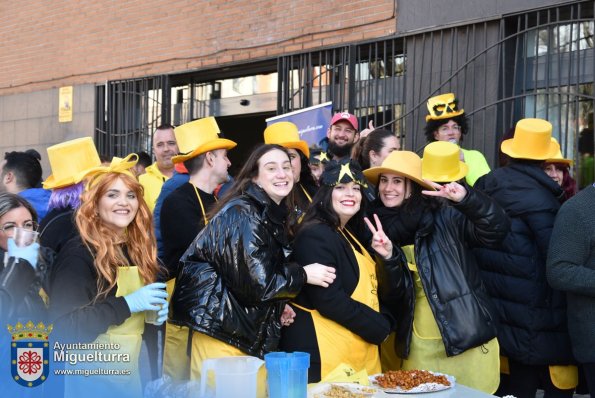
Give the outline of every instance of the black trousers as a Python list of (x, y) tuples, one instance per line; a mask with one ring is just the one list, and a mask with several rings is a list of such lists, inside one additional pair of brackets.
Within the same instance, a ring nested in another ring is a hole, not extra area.
[(590, 396), (591, 398), (595, 398), (595, 363), (583, 363), (582, 365), (584, 374), (586, 379), (587, 385), (589, 389)]
[(538, 389), (544, 389), (544, 398), (573, 398), (574, 389), (564, 390), (559, 389), (553, 385), (550, 377), (548, 365), (528, 365), (517, 362), (509, 358), (510, 375), (508, 378), (508, 384), (506, 394), (514, 395), (518, 398), (534, 398)]
[[(159, 341), (163, 338), (164, 333), (164, 325), (157, 326), (152, 324), (145, 323), (145, 327), (143, 335), (143, 340), (145, 341), (149, 358), (150, 376), (150, 380), (155, 380), (161, 376), (161, 371), (160, 366), (162, 363), (162, 350), (159, 348), (163, 347), (163, 341)], [(161, 330), (163, 331), (160, 336), (159, 331)]]

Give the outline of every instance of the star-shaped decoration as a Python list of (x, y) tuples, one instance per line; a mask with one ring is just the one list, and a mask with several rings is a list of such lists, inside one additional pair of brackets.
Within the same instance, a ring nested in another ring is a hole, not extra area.
[(341, 167), (337, 181), (337, 183), (340, 183), (344, 176), (346, 175), (350, 177), (352, 181), (355, 181), (355, 179), (349, 166), (350, 166), (349, 163), (344, 163), (346, 164), (342, 164)]

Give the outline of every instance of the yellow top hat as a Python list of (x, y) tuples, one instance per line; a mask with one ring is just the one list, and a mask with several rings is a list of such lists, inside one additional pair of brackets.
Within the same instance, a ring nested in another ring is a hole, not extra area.
[[(544, 161), (547, 163), (559, 163), (566, 164), (570, 166), (572, 166), (574, 162), (573, 161), (572, 159), (567, 159), (562, 156), (561, 150), (558, 150), (558, 153), (553, 157)], [(559, 142), (556, 139), (552, 137), (551, 140), (557, 143)]]
[(276, 144), (286, 148), (295, 149), (301, 151), (308, 159), (310, 155), (308, 144), (305, 140), (300, 140), (299, 132), (297, 127), (294, 123), (288, 122), (278, 122), (268, 126), (264, 132), (264, 140), (265, 144)]
[(102, 165), (100, 159), (91, 137), (84, 137), (60, 143), (47, 148), (48, 158), (52, 173), (43, 183), (44, 189), (53, 189), (66, 187), (81, 182), (83, 173), (85, 170)]
[(427, 105), (429, 113), (426, 117), (426, 122), (430, 120), (436, 120), (449, 119), (463, 114), (465, 109), (458, 109), (458, 101), (453, 93), (448, 93), (429, 98)]
[(421, 159), (416, 153), (408, 151), (399, 151), (392, 151), (385, 159), (380, 166), (373, 167), (363, 171), (366, 178), (371, 182), (377, 186), (380, 174), (396, 174), (410, 179), (427, 189), (434, 190), (434, 188), (422, 180), (421, 165)]
[(501, 148), (502, 152), (513, 158), (537, 160), (544, 160), (555, 157), (560, 150), (559, 144), (555, 141), (551, 141), (552, 125), (547, 120), (532, 118), (526, 118), (517, 122), (513, 138), (505, 140), (501, 143)]
[(174, 132), (181, 155), (173, 156), (172, 163), (180, 163), (206, 152), (218, 149), (233, 149), (237, 144), (230, 140), (218, 137), (220, 130), (214, 117), (206, 117), (179, 126), (174, 129)]
[(467, 175), (468, 171), (468, 165), (459, 160), (459, 146), (453, 143), (445, 141), (435, 141), (425, 146), (422, 161), (422, 177), (433, 182), (447, 182), (458, 181)]

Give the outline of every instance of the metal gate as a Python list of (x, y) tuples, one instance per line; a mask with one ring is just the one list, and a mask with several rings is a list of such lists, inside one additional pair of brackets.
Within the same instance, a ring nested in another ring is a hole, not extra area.
[(152, 134), (160, 124), (170, 123), (170, 89), (168, 76), (157, 76), (146, 78), (126, 80), (110, 81), (104, 86), (98, 87), (96, 91), (96, 101), (98, 105), (96, 115), (95, 141), (100, 154), (108, 158), (115, 156), (124, 156), (132, 152), (145, 151), (150, 154), (152, 153)]
[[(548, 119), (554, 125), (554, 135), (561, 143), (564, 155), (579, 161), (584, 151), (579, 145), (579, 139), (592, 130), (594, 102), (593, 80), (595, 71), (593, 36), (595, 32), (593, 18), (594, 1), (584, 1), (505, 17), (501, 19), (402, 36), (385, 40), (279, 57), (279, 94), (278, 113), (284, 113), (332, 100), (335, 111), (348, 110), (356, 114), (364, 126), (371, 119), (376, 125), (391, 128), (404, 139), (405, 147), (420, 152), (425, 144), (424, 128), (427, 98), (440, 93), (455, 92), (469, 117), (470, 132), (465, 138), (465, 145), (482, 151), (493, 166), (497, 165), (499, 142), (521, 117), (538, 117)], [(593, 146), (592, 131), (586, 140)]]
[[(465, 137), (464, 146), (482, 151), (493, 167), (497, 165), (500, 140), (519, 118), (538, 117), (548, 119), (554, 125), (554, 136), (560, 140), (564, 156), (573, 158), (579, 165), (586, 152), (593, 151), (593, 112), (595, 99), (593, 81), (595, 74), (594, 17), (594, 1), (576, 1), (568, 4), (516, 14), (493, 20), (398, 36), (387, 39), (278, 57), (277, 61), (278, 83), (277, 113), (284, 113), (329, 101), (333, 102), (335, 111), (348, 110), (356, 114), (364, 126), (372, 119), (377, 127), (383, 126), (393, 129), (401, 138), (405, 148), (421, 152), (425, 144), (424, 130), (427, 99), (439, 93), (455, 92), (469, 118), (470, 133)], [(139, 150), (150, 152), (152, 131), (160, 124), (170, 122), (173, 108), (176, 120), (182, 121), (211, 112), (170, 106), (171, 87), (168, 75), (148, 78), (108, 82), (106, 86), (97, 90), (98, 102), (96, 141), (101, 152), (106, 155), (120, 155)], [(202, 81), (208, 86), (217, 81), (217, 75)]]

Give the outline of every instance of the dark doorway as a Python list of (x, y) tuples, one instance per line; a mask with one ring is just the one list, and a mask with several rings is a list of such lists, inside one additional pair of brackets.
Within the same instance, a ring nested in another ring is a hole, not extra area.
[(266, 127), (266, 119), (275, 116), (274, 112), (269, 113), (264, 113), (244, 115), (238, 115), (223, 117), (217, 117), (217, 122), (224, 137), (238, 143), (237, 147), (229, 151), (228, 156), (232, 164), (229, 171), (232, 176), (238, 175), (237, 174), (254, 147), (263, 142), (263, 133)]

